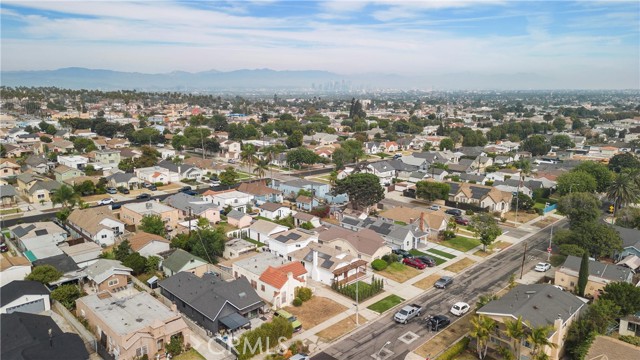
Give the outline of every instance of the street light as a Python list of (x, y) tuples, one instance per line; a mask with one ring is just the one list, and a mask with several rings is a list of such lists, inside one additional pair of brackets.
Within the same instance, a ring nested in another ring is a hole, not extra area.
[(389, 342), (388, 340), (381, 348), (377, 353), (376, 356), (379, 360), (380, 357), (380, 354), (385, 347), (391, 344), (390, 340)]

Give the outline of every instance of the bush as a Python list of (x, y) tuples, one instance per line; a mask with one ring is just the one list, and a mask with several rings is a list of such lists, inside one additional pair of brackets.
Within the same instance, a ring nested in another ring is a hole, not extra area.
[(450, 230), (446, 230), (442, 232), (445, 240), (449, 240), (455, 238), (456, 236), (455, 232)]
[(468, 210), (466, 210), (465, 213), (466, 215), (470, 216), (474, 215), (474, 211), (470, 209)]
[(296, 297), (300, 299), (303, 303), (311, 299), (313, 294), (312, 293), (311, 289), (304, 287), (300, 287), (296, 289)]
[(501, 217), (500, 220), (501, 222), (505, 223), (507, 221), (506, 217)]
[(627, 335), (623, 335), (619, 337), (619, 340), (623, 341), (636, 346), (640, 346), (640, 337)]
[(156, 182), (153, 184), (157, 187), (165, 186), (164, 185), (164, 183), (160, 182)]
[(294, 307), (295, 306), (298, 307), (302, 305), (303, 301), (298, 297), (297, 297), (295, 298), (294, 299), (292, 303)]
[(399, 261), (399, 256), (395, 254), (392, 253), (390, 254), (385, 255), (380, 258), (388, 264), (394, 263)]
[(471, 339), (465, 336), (464, 338), (457, 342), (452, 346), (441, 354), (441, 355), (437, 357), (437, 360), (450, 360), (454, 359), (466, 349)]
[(381, 271), (387, 268), (388, 264), (385, 260), (379, 259), (375, 259), (371, 264), (372, 268), (377, 271)]

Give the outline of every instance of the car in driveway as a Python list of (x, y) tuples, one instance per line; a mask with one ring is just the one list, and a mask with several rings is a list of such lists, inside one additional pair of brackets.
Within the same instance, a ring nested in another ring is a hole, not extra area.
[(434, 285), (434, 287), (442, 289), (444, 289), (448, 286), (453, 283), (453, 277), (449, 276), (442, 276), (439, 280), (438, 279)]
[(451, 307), (450, 312), (453, 314), (457, 316), (461, 316), (467, 313), (470, 309), (470, 305), (464, 302), (457, 302)]
[(437, 265), (437, 264), (434, 259), (428, 256), (424, 255), (421, 255), (414, 257), (419, 260), (429, 267), (433, 267)]
[(421, 270), (426, 268), (428, 266), (416, 258), (404, 258), (402, 263), (408, 266), (416, 268)]
[(129, 189), (128, 189), (124, 187), (120, 187), (119, 186), (118, 191), (123, 194), (128, 194), (130, 193)]
[(102, 199), (97, 202), (98, 205), (107, 205), (115, 203), (113, 198), (104, 198), (106, 199)]
[(411, 258), (414, 256), (408, 252), (408, 251), (400, 249), (393, 249), (392, 252), (397, 255), (402, 257), (403, 259), (406, 258)]
[(441, 315), (436, 315), (428, 318), (427, 319), (426, 324), (427, 328), (431, 330), (432, 331), (438, 331), (443, 329), (448, 326), (451, 322), (449, 318), (447, 316)]
[(454, 219), (455, 223), (459, 224), (460, 225), (469, 225), (469, 220), (464, 218), (460, 216), (455, 216)]
[(551, 268), (551, 265), (548, 263), (541, 262), (537, 264), (536, 265), (534, 269), (534, 270), (540, 272), (545, 272)]
[(153, 191), (157, 191), (157, 186), (153, 184), (150, 184), (147, 188), (148, 190)]
[(112, 187), (108, 187), (106, 190), (107, 193), (110, 194), (116, 194), (118, 190), (116, 188)]
[(150, 199), (151, 197), (151, 195), (147, 193), (143, 193), (138, 195), (137, 194), (136, 199), (140, 200), (143, 199)]
[(441, 206), (439, 205), (432, 205), (428, 208), (431, 210), (435, 211), (440, 210)]
[(459, 209), (449, 209), (445, 210), (445, 213), (450, 215), (457, 216), (462, 216), (462, 211)]
[(4, 253), (9, 251), (9, 249), (7, 245), (3, 242), (4, 243), (0, 243), (0, 253)]
[(180, 188), (179, 192), (185, 192), (190, 191), (192, 190), (191, 186), (185, 186), (181, 188)]

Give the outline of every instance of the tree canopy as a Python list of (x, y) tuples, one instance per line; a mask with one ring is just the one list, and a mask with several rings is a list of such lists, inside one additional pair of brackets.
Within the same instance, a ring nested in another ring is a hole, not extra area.
[(45, 285), (59, 279), (63, 274), (54, 267), (50, 265), (40, 265), (35, 267), (34, 267), (30, 274), (26, 276), (26, 280), (36, 281), (45, 284)]
[(286, 155), (286, 159), (287, 163), (291, 166), (307, 165), (311, 165), (317, 163), (321, 160), (320, 156), (313, 152), (313, 151), (303, 147), (300, 147), (295, 149), (289, 150)]
[(551, 138), (550, 143), (552, 146), (556, 146), (563, 150), (570, 148), (575, 146), (575, 144), (568, 135), (560, 134), (559, 135), (555, 135)]
[(597, 186), (596, 187), (597, 192), (605, 192), (611, 184), (614, 178), (614, 173), (611, 172), (606, 165), (597, 162), (591, 161), (583, 161), (571, 171), (579, 171), (587, 173), (593, 177), (596, 181)]
[(547, 142), (545, 137), (541, 135), (532, 135), (527, 138), (522, 142), (520, 147), (524, 151), (529, 151), (534, 156), (538, 156), (547, 154), (551, 149), (551, 145)]
[(609, 169), (618, 173), (619, 173), (625, 169), (636, 169), (640, 168), (640, 160), (636, 156), (629, 152), (625, 152), (620, 154), (614, 155), (609, 161), (608, 165)]
[(439, 200), (444, 200), (448, 199), (449, 194), (450, 190), (450, 185), (446, 183), (437, 182), (433, 181), (420, 181), (416, 183), (416, 196), (422, 199), (430, 201)]
[(234, 167), (230, 166), (228, 166), (225, 170), (218, 175), (221, 185), (229, 186), (237, 183), (239, 176)]
[(335, 192), (348, 194), (350, 201), (356, 209), (373, 205), (384, 199), (384, 190), (380, 183), (380, 179), (376, 175), (367, 173), (355, 173), (357, 174), (352, 174), (336, 182)]
[(455, 148), (455, 144), (453, 140), (450, 138), (445, 138), (441, 140), (439, 146), (440, 150), (452, 150)]
[(600, 216), (601, 212), (600, 208), (601, 203), (592, 193), (573, 193), (562, 197), (558, 203), (558, 211), (568, 217), (571, 227), (576, 228), (582, 224), (594, 221)]
[(474, 215), (471, 220), (470, 227), (483, 245), (483, 250), (486, 251), (486, 247), (490, 245), (494, 242), (496, 238), (503, 233), (494, 217), (490, 214), (486, 213), (479, 213), (481, 214)]
[(594, 176), (584, 171), (572, 171), (561, 174), (557, 178), (557, 192), (561, 195), (578, 192), (594, 193), (597, 190), (598, 184)]
[(139, 228), (143, 231), (152, 234), (163, 236), (165, 235), (165, 224), (160, 215), (146, 215), (141, 219)]
[(630, 283), (622, 282), (613, 282), (606, 285), (603, 289), (604, 293), (599, 297), (602, 299), (611, 301), (620, 307), (620, 315), (624, 316), (637, 313), (640, 309), (640, 287), (637, 287)]

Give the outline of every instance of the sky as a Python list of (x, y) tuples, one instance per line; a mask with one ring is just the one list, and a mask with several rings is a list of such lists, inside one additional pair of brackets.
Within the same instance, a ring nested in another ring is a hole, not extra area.
[(0, 4), (1, 38), (0, 66), (3, 71), (20, 70), (41, 70), (76, 67), (150, 73), (216, 71), (267, 68), (277, 70), (323, 70), (341, 74), (395, 74), (403, 76), (470, 74), (486, 76), (520, 74), (552, 78), (558, 83), (600, 85), (604, 88), (640, 88), (640, 1), (521, 1), (517, 0), (369, 1), (273, 1), (269, 0), (225, 1), (28, 1), (3, 0)]

